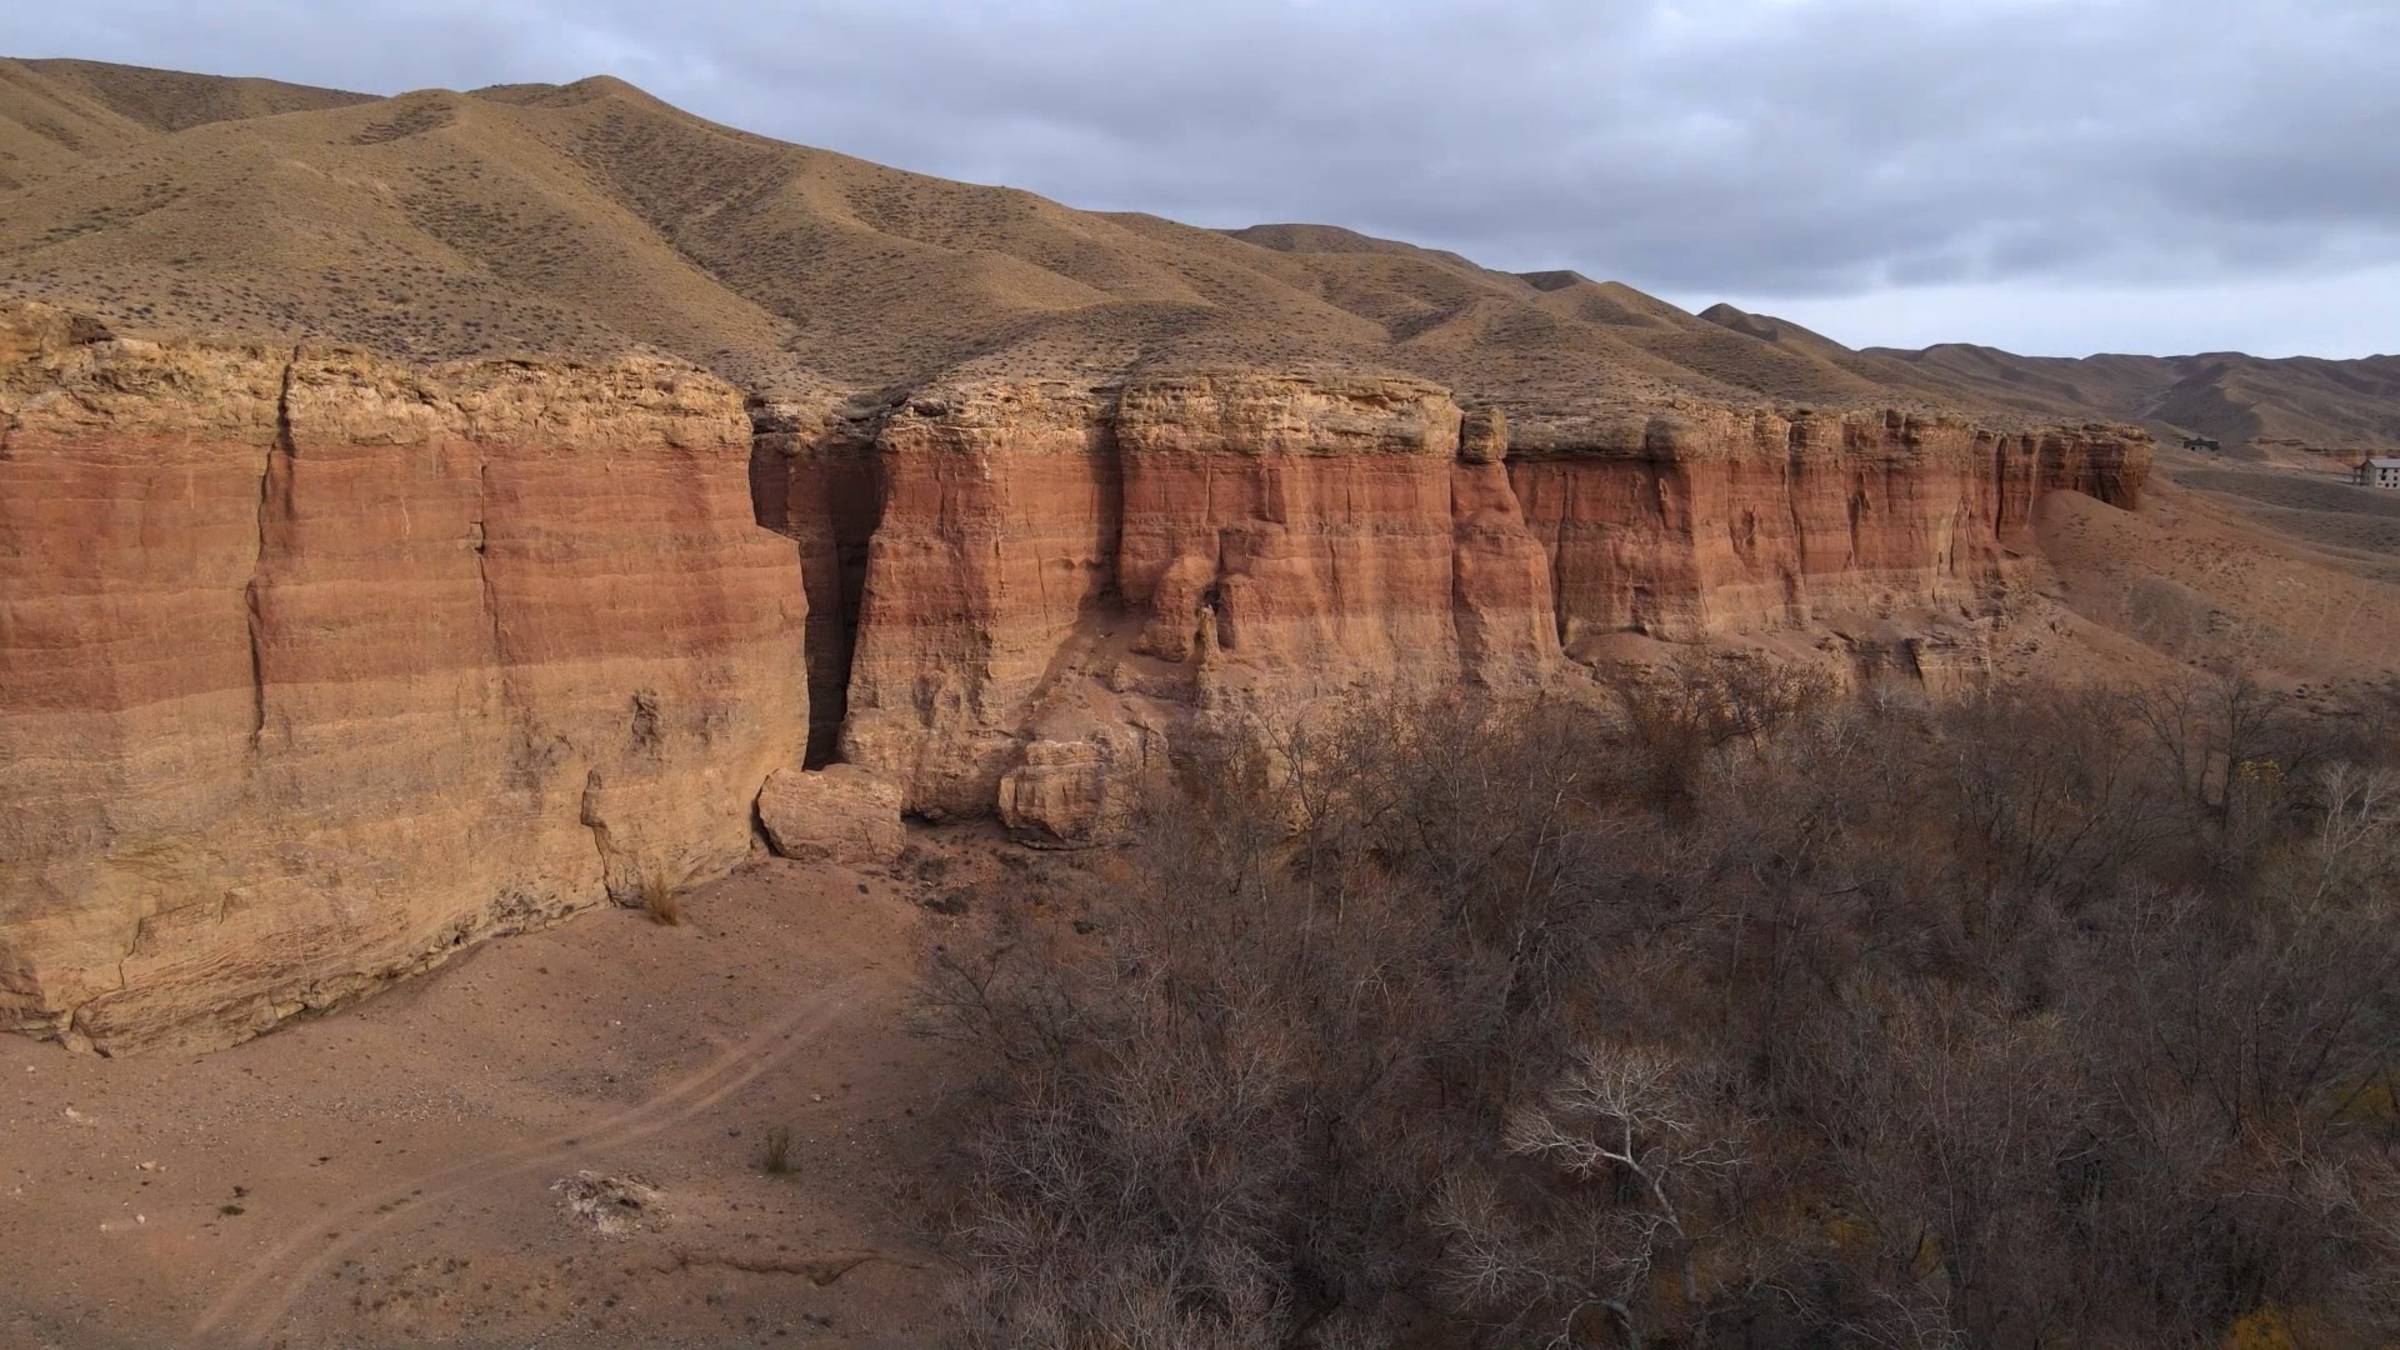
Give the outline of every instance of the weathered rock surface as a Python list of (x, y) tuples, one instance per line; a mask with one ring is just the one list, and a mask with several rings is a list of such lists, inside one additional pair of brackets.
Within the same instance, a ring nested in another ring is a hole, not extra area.
[(769, 776), (756, 799), (759, 821), (777, 855), (801, 861), (829, 861), (849, 865), (872, 865), (893, 862), (907, 845), (900, 786), (855, 765), (837, 764), (814, 770), (786, 767)]
[(751, 468), (751, 490), (758, 523), (794, 539), (808, 599), (807, 642), (810, 730), (808, 763), (823, 764), (834, 760), (847, 710), (853, 643), (863, 598), (869, 546), (880, 517), (873, 422), (866, 418), (845, 416), (829, 397), (809, 402), (763, 403), (751, 411), (755, 434)]
[(936, 817), (989, 814), (998, 778), (1013, 761), (1029, 710), (1066, 675), (1060, 664), (1111, 588), (1121, 509), (1117, 457), (1100, 395), (1055, 383), (927, 392), (888, 416), (876, 439), (881, 509), (868, 554), (841, 741), (844, 759), (886, 771), (904, 784), (910, 810)]
[(1144, 728), (1107, 726), (1082, 741), (1035, 740), (1023, 747), (1022, 762), (1000, 779), (996, 806), (1001, 821), (1019, 841), (1038, 847), (1081, 848), (1109, 843), (1124, 837), (1134, 824), (1147, 778), (1163, 769), (1164, 750)]
[(0, 317), (0, 788), (0, 1022), (110, 1049), (234, 1039), (432, 964), (465, 943), (638, 892), (645, 875), (681, 883), (720, 871), (748, 849), (751, 801), (770, 770), (799, 756), (807, 717), (800, 635), (806, 611), (791, 543), (756, 527), (743, 479), (751, 437), (738, 393), (707, 375), (649, 360), (593, 368), (500, 362), (419, 369), (348, 353), (119, 342), (36, 306)]
[(1124, 520), (1117, 575), (1119, 592), (1145, 616), (1139, 650), (1179, 663), (1195, 656), (1200, 613), (1211, 614), (1217, 650), (1247, 665), (1279, 669), (1383, 671), (1452, 661), (1450, 469), (1457, 452), (1461, 413), (1444, 389), (1415, 380), (1326, 380), (1230, 375), (1143, 381), (1124, 389), (1115, 420), (1124, 471)]

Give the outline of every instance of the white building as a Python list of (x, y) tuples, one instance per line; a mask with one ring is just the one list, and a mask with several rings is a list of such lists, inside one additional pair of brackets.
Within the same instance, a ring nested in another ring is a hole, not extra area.
[(2400, 488), (2400, 458), (2370, 457), (2355, 468), (2353, 478), (2354, 484), (2381, 488)]

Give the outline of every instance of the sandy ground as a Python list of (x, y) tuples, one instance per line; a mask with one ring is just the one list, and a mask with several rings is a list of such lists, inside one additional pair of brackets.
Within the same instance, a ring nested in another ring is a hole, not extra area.
[[(868, 872), (763, 859), (686, 897), (684, 925), (663, 929), (630, 910), (598, 911), (546, 932), (494, 942), (361, 1004), (213, 1055), (105, 1060), (0, 1037), (0, 1213), (14, 1258), (0, 1265), (0, 1347), (203, 1347), (925, 1345), (939, 1342), (947, 1273), (929, 1235), (940, 1146), (933, 1113), (958, 1078), (950, 1047), (908, 1032), (908, 998), (923, 943), (948, 922), (918, 903), (947, 894), (996, 852), (987, 835), (922, 833), (912, 865)], [(604, 1203), (617, 1235), (572, 1212), (555, 1184), (583, 1173), (645, 1181), (658, 1197), (640, 1209)], [(789, 1174), (762, 1169), (767, 1133), (791, 1130)]]

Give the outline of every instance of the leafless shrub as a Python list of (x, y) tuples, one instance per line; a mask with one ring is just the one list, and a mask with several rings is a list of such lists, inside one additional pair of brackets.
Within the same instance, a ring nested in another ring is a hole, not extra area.
[(1660, 1281), (1687, 1292), (1693, 1283), (1691, 1235), (1683, 1219), (1722, 1178), (1746, 1162), (1740, 1126), (1709, 1120), (1708, 1087), (1688, 1060), (1655, 1050), (1608, 1046), (1583, 1049), (1540, 1097), (1512, 1115), (1500, 1139), (1503, 1155), (1532, 1164), (1540, 1178), (1533, 1184), (1507, 1184), (1487, 1171), (1466, 1172), (1443, 1189), (1434, 1222), (1448, 1237), (1441, 1271), (1459, 1306), (1495, 1319), (1504, 1338), (1536, 1337), (1541, 1344), (1564, 1347), (1587, 1343), (1592, 1316), (1601, 1315), (1634, 1342), (1648, 1331), (1644, 1309)]
[(2299, 708), (2289, 696), (2265, 686), (2243, 668), (2230, 666), (2212, 673), (2134, 691), (2125, 701), (2126, 718), (2149, 739), (2154, 764), (2184, 809), (2184, 821), (2205, 844), (2204, 865), (2221, 880), (2253, 862), (2266, 840), (2276, 832), (2293, 788), (2314, 773), (2319, 739), (2308, 735)]
[(958, 1223), (977, 1345), (1027, 1345), (2192, 1345), (2287, 1322), (2346, 1345), (2400, 1332), (2400, 1110), (2399, 802), (2387, 771), (2341, 759), (2288, 707), (2234, 677), (2122, 699), (2041, 689), (1987, 690), (1947, 705), (1836, 699), (1814, 681), (1759, 667), (1701, 664), (1681, 687), (1620, 692), (1611, 718), (1569, 706), (1340, 705), (1228, 726), (1186, 763), (1180, 804), (1154, 812), (1123, 889), (1071, 932), (1033, 907), (983, 906), (929, 963), (922, 1009), (935, 1030), (977, 1045), (981, 1080)]
[(1641, 780), (1635, 790), (1653, 806), (1671, 811), (1684, 805), (1709, 755), (1738, 743), (1757, 751), (1776, 727), (1828, 701), (1834, 688), (1821, 673), (1756, 659), (1729, 655), (1685, 658), (1655, 677), (1628, 675), (1611, 682), (1625, 748), (1632, 750)]

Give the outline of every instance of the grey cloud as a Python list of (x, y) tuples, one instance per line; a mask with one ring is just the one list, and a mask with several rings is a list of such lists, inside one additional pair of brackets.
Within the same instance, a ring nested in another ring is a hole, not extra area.
[[(1888, 314), (1913, 323), (1920, 288), (2023, 285), (2074, 307), (2077, 293), (2291, 285), (2400, 264), (2400, 81), (2389, 78), (2400, 12), (2389, 0), (1987, 0), (1935, 5), (1916, 0), (1536, 0), (1490, 5), (1403, 0), (1229, 1), (1212, 5), (1035, 0), (975, 5), (918, 0), (817, 0), (770, 9), (726, 0), (467, 3), (90, 0), (0, 16), (0, 49), (262, 75), (380, 91), (615, 73), (717, 121), (927, 172), (1025, 187), (1079, 206), (1150, 211), (1208, 225), (1314, 219), (1395, 235), (1510, 268), (1568, 266), (1701, 302), (1722, 293), (1804, 310), (1889, 294)], [(2183, 345), (2279, 341), (2234, 322)], [(2112, 343), (2115, 304), (2090, 307), (2091, 346)]]

